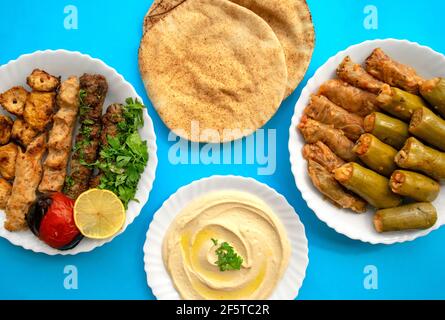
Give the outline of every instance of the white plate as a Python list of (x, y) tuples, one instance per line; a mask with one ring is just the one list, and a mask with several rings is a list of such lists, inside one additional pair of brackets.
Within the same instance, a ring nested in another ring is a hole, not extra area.
[[(14, 86), (21, 85), (27, 88), (26, 78), (34, 68), (43, 69), (51, 74), (62, 77), (62, 81), (72, 75), (80, 76), (84, 73), (97, 73), (106, 76), (109, 88), (104, 107), (104, 112), (111, 103), (124, 103), (127, 97), (137, 98), (142, 102), (135, 90), (116, 70), (108, 66), (102, 61), (81, 53), (62, 50), (46, 50), (23, 55), (16, 60), (10, 62), (0, 67), (0, 93)], [(140, 131), (143, 140), (147, 140), (149, 155), (149, 160), (138, 186), (136, 197), (140, 202), (131, 201), (127, 211), (126, 223), (120, 233), (124, 232), (126, 228), (139, 214), (147, 200), (154, 181), (157, 162), (156, 149), (156, 138), (152, 121), (144, 109), (144, 126)], [(73, 249), (66, 251), (61, 251), (51, 248), (42, 242), (29, 231), (15, 232), (10, 232), (4, 229), (5, 213), (0, 209), (0, 236), (5, 238), (15, 245), (20, 246), (26, 249), (51, 255), (71, 255), (90, 251), (110, 241), (114, 238), (99, 240), (84, 239)], [(7, 113), (0, 107), (2, 113)]]
[(315, 74), (308, 82), (297, 102), (289, 131), (290, 135), (289, 142), (290, 159), (292, 172), (297, 186), (308, 205), (315, 213), (319, 219), (323, 221), (330, 227), (352, 239), (377, 244), (391, 244), (401, 242), (410, 241), (427, 234), (445, 224), (445, 213), (441, 209), (445, 207), (445, 191), (443, 187), (440, 194), (434, 204), (438, 211), (438, 222), (432, 229), (417, 231), (394, 232), (382, 234), (378, 234), (374, 229), (372, 221), (373, 213), (370, 209), (366, 214), (358, 215), (346, 210), (337, 208), (328, 201), (315, 189), (307, 173), (307, 165), (302, 155), (302, 149), (305, 143), (301, 135), (296, 129), (300, 121), (311, 94), (316, 93), (323, 82), (336, 77), (336, 69), (345, 56), (349, 55), (355, 62), (360, 63), (364, 62), (374, 49), (380, 47), (393, 58), (403, 63), (413, 66), (422, 77), (429, 78), (440, 76), (445, 76), (445, 56), (419, 44), (402, 40), (388, 39), (367, 41), (360, 44), (352, 46), (329, 59), (324, 65), (319, 68)]
[(232, 176), (213, 176), (213, 177), (201, 179), (181, 188), (167, 200), (155, 214), (152, 222), (147, 233), (147, 237), (144, 247), (144, 257), (145, 271), (147, 275), (147, 281), (157, 299), (164, 300), (178, 300), (180, 297), (174, 286), (162, 260), (162, 243), (167, 230), (178, 213), (193, 200), (210, 192), (224, 190), (236, 190), (251, 193), (260, 198), (268, 204), (283, 224), (286, 230), (292, 249), (289, 265), (282, 279), (278, 284), (270, 299), (277, 300), (286, 300), (295, 299), (304, 280), (308, 261), (308, 247), (304, 227), (295, 211), (284, 197), (271, 188), (251, 178)]

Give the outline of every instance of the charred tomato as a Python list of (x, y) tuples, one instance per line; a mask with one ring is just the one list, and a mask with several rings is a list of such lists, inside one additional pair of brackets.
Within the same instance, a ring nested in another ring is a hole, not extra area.
[(27, 216), (27, 222), (31, 231), (45, 243), (54, 248), (61, 250), (68, 250), (73, 248), (81, 241), (83, 237), (75, 224), (73, 212), (74, 202), (73, 200), (61, 193), (55, 193), (41, 196), (31, 208)]

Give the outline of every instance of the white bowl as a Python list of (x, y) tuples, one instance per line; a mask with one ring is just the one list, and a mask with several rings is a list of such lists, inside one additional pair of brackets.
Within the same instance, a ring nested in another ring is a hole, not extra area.
[(302, 149), (305, 143), (301, 135), (296, 129), (300, 121), (311, 94), (316, 93), (323, 82), (336, 77), (336, 69), (345, 56), (349, 55), (355, 62), (360, 63), (364, 62), (374, 49), (380, 47), (389, 55), (396, 60), (414, 67), (423, 78), (431, 78), (439, 76), (445, 76), (445, 56), (427, 47), (405, 40), (387, 39), (366, 41), (360, 44), (352, 46), (330, 58), (324, 65), (319, 68), (315, 74), (308, 82), (296, 104), (290, 128), (289, 147), (291, 167), (296, 184), (308, 206), (314, 211), (316, 215), (330, 227), (352, 239), (375, 244), (391, 244), (401, 242), (410, 241), (427, 234), (445, 224), (445, 212), (441, 212), (445, 205), (445, 191), (443, 187), (438, 198), (433, 204), (438, 210), (438, 220), (435, 226), (428, 230), (395, 232), (380, 234), (375, 231), (372, 223), (373, 213), (372, 209), (364, 214), (358, 215), (346, 210), (337, 208), (323, 197), (313, 185), (308, 175), (306, 162), (302, 155)]
[(213, 176), (213, 177), (201, 179), (181, 188), (167, 200), (155, 214), (152, 222), (147, 233), (147, 237), (144, 247), (144, 257), (145, 271), (147, 275), (147, 281), (157, 299), (164, 300), (179, 300), (180, 296), (174, 287), (170, 277), (164, 265), (162, 257), (162, 243), (167, 230), (174, 219), (191, 201), (210, 192), (224, 190), (236, 190), (251, 193), (267, 203), (284, 225), (291, 245), (291, 255), (288, 268), (271, 297), (272, 300), (286, 300), (295, 299), (304, 280), (308, 261), (308, 247), (304, 227), (295, 211), (284, 197), (268, 186), (250, 178), (235, 176)]
[[(116, 70), (108, 66), (100, 60), (78, 52), (72, 52), (64, 50), (46, 50), (23, 55), (18, 58), (0, 67), (0, 93), (12, 87), (19, 85), (26, 87), (26, 78), (34, 68), (40, 68), (54, 75), (61, 76), (63, 80), (72, 75), (80, 76), (84, 73), (98, 73), (106, 77), (109, 87), (107, 96), (104, 105), (104, 112), (111, 103), (124, 103), (127, 97), (137, 98), (142, 102), (135, 90)], [(154, 181), (157, 164), (156, 141), (153, 124), (146, 110), (143, 112), (144, 126), (140, 131), (143, 140), (147, 140), (149, 155), (149, 160), (138, 186), (136, 197), (140, 202), (130, 201), (125, 224), (120, 233), (124, 232), (126, 228), (139, 214), (147, 200)], [(0, 209), (0, 236), (7, 239), (14, 245), (21, 246), (26, 249), (51, 255), (71, 255), (90, 251), (110, 241), (114, 238), (99, 240), (84, 239), (73, 249), (66, 251), (60, 251), (52, 248), (43, 243), (28, 230), (19, 232), (10, 232), (4, 229), (5, 213)], [(7, 114), (1, 107), (0, 113)]]

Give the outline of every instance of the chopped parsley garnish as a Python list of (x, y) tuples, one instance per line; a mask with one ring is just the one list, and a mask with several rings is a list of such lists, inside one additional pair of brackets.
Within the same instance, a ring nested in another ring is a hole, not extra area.
[[(215, 252), (219, 260), (215, 261), (215, 263), (223, 273), (225, 271), (236, 270), (240, 270), (243, 262), (243, 258), (236, 253), (233, 247), (226, 242), (223, 242), (216, 250)], [(218, 240), (212, 238), (211, 240), (216, 247), (218, 244)]]
[(95, 122), (93, 120), (87, 119), (83, 121), (82, 124), (87, 125), (93, 125)]
[[(81, 128), (81, 132), (84, 137), (84, 139), (86, 139), (90, 138), (91, 133), (93, 128), (90, 126), (84, 123), (83, 124)], [(94, 125), (94, 122), (93, 123)]]
[(65, 181), (65, 186), (70, 187), (72, 187), (74, 185), (74, 181), (72, 177), (70, 176), (66, 176)]
[(130, 200), (138, 201), (135, 198), (138, 183), (148, 161), (148, 156), (147, 142), (142, 140), (138, 132), (143, 125), (143, 112), (144, 106), (136, 99), (128, 98), (123, 108), (123, 114), (125, 121), (118, 123), (118, 133), (115, 137), (107, 136), (108, 145), (101, 149), (99, 159), (94, 166), (102, 172), (100, 183), (98, 188), (112, 191), (121, 199), (126, 209)]
[(85, 90), (83, 89), (82, 88), (79, 92), (79, 102), (80, 100), (79, 112), (80, 116), (84, 116), (88, 111), (89, 106), (85, 104), (84, 100), (87, 94)]
[(83, 100), (86, 96), (86, 91), (84, 89), (80, 89), (79, 92), (79, 96), (81, 104), (84, 104)]

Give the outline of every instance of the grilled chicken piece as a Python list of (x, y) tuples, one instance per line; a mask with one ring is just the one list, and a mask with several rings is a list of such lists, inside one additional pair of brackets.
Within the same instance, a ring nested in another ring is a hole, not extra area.
[(10, 183), (4, 179), (2, 178), (0, 178), (0, 209), (3, 210), (5, 209), (6, 205), (11, 194), (12, 187)]
[(11, 180), (14, 178), (15, 174), (15, 167), (17, 156), (19, 150), (18, 146), (13, 143), (10, 143), (6, 145), (1, 147), (0, 148), (0, 174), (4, 179)]
[(0, 145), (4, 145), (8, 143), (10, 139), (12, 130), (13, 122), (8, 116), (2, 115), (0, 113)]
[(0, 105), (2, 105), (5, 110), (13, 114), (18, 116), (22, 116), (24, 111), (26, 101), (28, 96), (28, 92), (24, 88), (20, 86), (16, 86), (8, 90), (0, 95)]
[(38, 134), (39, 133), (35, 130), (28, 124), (22, 119), (19, 118), (14, 121), (12, 128), (11, 136), (12, 140), (13, 140), (22, 146), (26, 148), (34, 139)]
[(84, 74), (80, 79), (80, 116), (81, 126), (78, 134), (76, 138), (76, 143), (71, 162), (71, 174), (66, 180), (64, 190), (65, 194), (75, 200), (83, 192), (89, 188), (89, 182), (93, 172), (88, 166), (84, 165), (94, 163), (97, 159), (102, 127), (101, 118), (103, 107), (108, 87), (105, 77), (101, 75), (96, 75)]
[(25, 105), (25, 109), (23, 115), (26, 122), (34, 129), (40, 132), (45, 131), (47, 125), (51, 122), (53, 114), (55, 110), (55, 92), (31, 92), (29, 95)]
[(42, 159), (46, 149), (46, 139), (45, 134), (41, 134), (33, 141), (30, 144), (25, 152), (19, 151), (16, 164), (16, 176), (13, 185), (11, 195), (7, 203), (6, 210), (6, 214), (5, 229), (12, 231), (17, 231), (25, 229), (27, 227), (25, 218), (31, 205), (36, 201), (36, 191), (41, 179), (42, 173)]
[(27, 78), (27, 83), (33, 90), (43, 92), (48, 92), (55, 91), (58, 87), (60, 83), (60, 77), (56, 77), (49, 74), (43, 70), (38, 69), (34, 69), (31, 74)]
[(69, 78), (61, 84), (56, 101), (59, 108), (58, 112), (53, 116), (54, 124), (49, 134), (48, 147), (48, 155), (44, 163), (44, 168), (43, 177), (39, 187), (39, 192), (59, 192), (62, 190), (65, 180), (68, 161), (72, 145), (72, 137), (79, 108), (79, 93), (80, 87), (78, 78), (73, 76)]
[[(102, 149), (108, 145), (108, 137), (114, 137), (118, 134), (119, 130), (117, 124), (121, 122), (125, 121), (123, 114), (123, 106), (120, 104), (111, 104), (107, 109), (106, 113), (102, 117), (102, 121), (101, 144), (100, 148)], [(96, 188), (99, 186), (102, 175), (100, 172), (98, 174), (90, 179), (90, 188)]]

